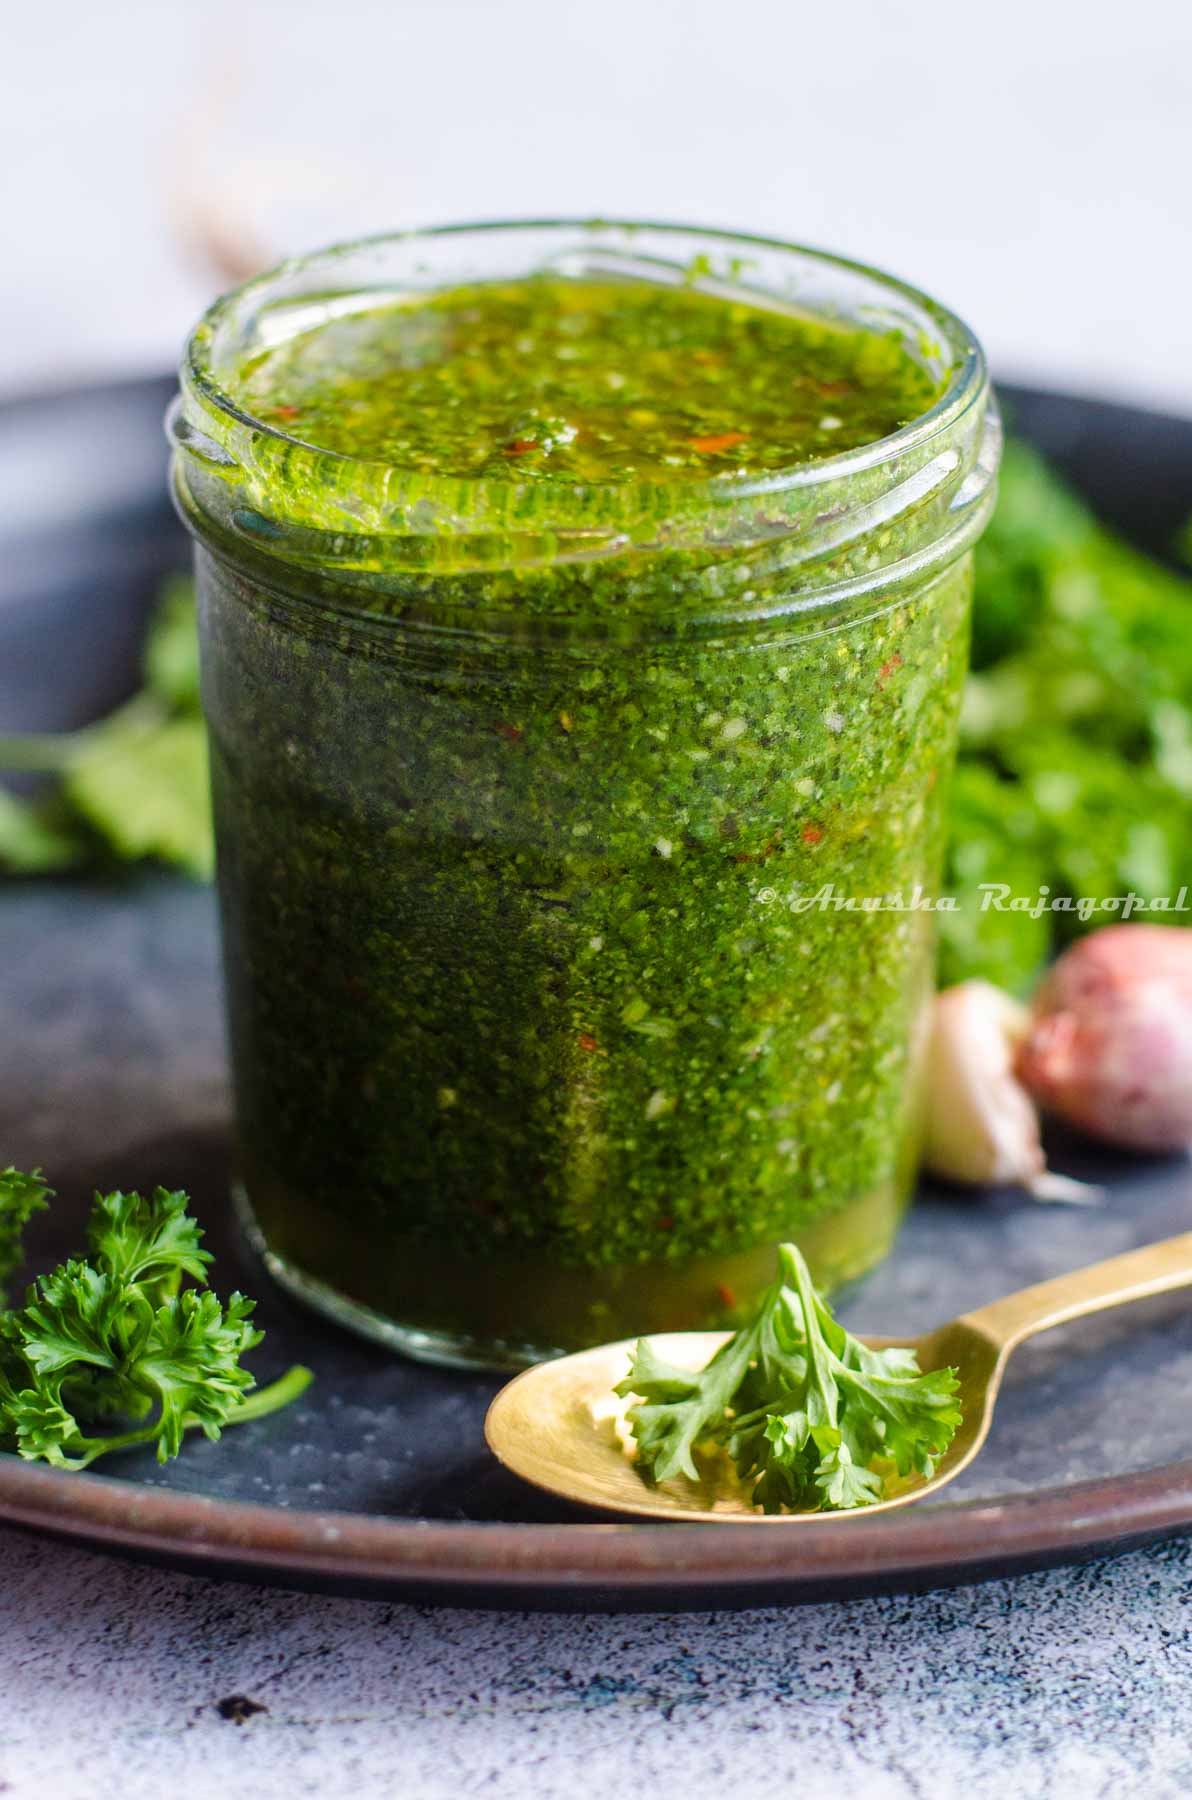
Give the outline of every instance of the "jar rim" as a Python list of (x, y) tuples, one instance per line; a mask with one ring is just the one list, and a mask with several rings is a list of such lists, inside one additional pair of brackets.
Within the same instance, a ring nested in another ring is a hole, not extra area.
[[(911, 309), (910, 322), (929, 321), (949, 348), (949, 377), (932, 406), (893, 433), (848, 450), (754, 474), (725, 473), (671, 482), (638, 479), (561, 486), (551, 494), (564, 514), (596, 494), (608, 497), (650, 494), (655, 517), (670, 493), (687, 513), (703, 504), (713, 509), (800, 489), (827, 487), (922, 447), (958, 421), (987, 391), (987, 365), (979, 340), (960, 317), (915, 286), (875, 266), (817, 248), (764, 235), (645, 220), (568, 217), (457, 223), (372, 234), (284, 260), (220, 296), (204, 313), (186, 342), (180, 376), (212, 424), (223, 423), (233, 434), (247, 433), (290, 459), (307, 456), (326, 468), (366, 470), (370, 486), (383, 476), (415, 479), (424, 496), (449, 489), (453, 513), (469, 512), (487, 496), (509, 494), (524, 485), (505, 473), (484, 476), (428, 475), (408, 465), (337, 451), (288, 433), (279, 423), (258, 418), (215, 373), (213, 352), (221, 334), (246, 313), (265, 309), (291, 285), (382, 252), (448, 246), (468, 238), (490, 243), (502, 235), (521, 241), (537, 234), (576, 234), (578, 246), (619, 256), (638, 248), (643, 238), (704, 246), (695, 254), (722, 253), (733, 270), (733, 297), (761, 303), (783, 297), (770, 288), (746, 286), (739, 278), (752, 250), (871, 289), (876, 300)], [(694, 279), (696, 290), (729, 296), (727, 279), (711, 271)], [(649, 258), (642, 270), (658, 280), (668, 268), (661, 258)], [(456, 277), (428, 281), (426, 293), (457, 285)], [(684, 264), (671, 262), (668, 279), (684, 273)], [(368, 292), (358, 283), (343, 292)]]

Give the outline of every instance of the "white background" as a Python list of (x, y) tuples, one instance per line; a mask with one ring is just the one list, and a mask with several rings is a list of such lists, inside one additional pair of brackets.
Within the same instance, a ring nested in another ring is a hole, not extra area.
[(0, 0), (0, 179), (6, 185), (0, 299), (0, 390), (172, 363), (185, 328), (222, 281), (203, 245), (216, 238), (248, 264), (356, 232), (461, 218), (561, 212), (649, 215), (773, 232), (877, 261), (931, 290), (966, 316), (987, 342), (997, 371), (1051, 386), (1139, 398), (1170, 411), (1192, 413), (1192, 4), (1187, 0), (919, 0), (587, 0), (338, 0), (333, 4), (167, 0), (16, 5)]

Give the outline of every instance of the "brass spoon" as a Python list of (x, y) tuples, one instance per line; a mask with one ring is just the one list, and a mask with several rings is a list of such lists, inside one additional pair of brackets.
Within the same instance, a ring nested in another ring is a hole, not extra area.
[[(960, 1317), (917, 1339), (866, 1338), (873, 1349), (899, 1344), (915, 1350), (923, 1371), (950, 1365), (958, 1369), (963, 1420), (933, 1477), (890, 1478), (880, 1503), (839, 1514), (802, 1513), (766, 1516), (754, 1508), (725, 1456), (710, 1457), (699, 1483), (683, 1477), (649, 1488), (635, 1471), (624, 1416), (631, 1400), (618, 1400), (611, 1391), (627, 1372), (634, 1339), (605, 1345), (529, 1368), (500, 1390), (488, 1410), (485, 1429), (490, 1450), (513, 1472), (542, 1489), (582, 1504), (641, 1518), (786, 1525), (831, 1517), (862, 1518), (935, 1494), (974, 1460), (986, 1439), (1006, 1364), (1011, 1352), (1029, 1336), (1084, 1316), (1192, 1284), (1192, 1232), (1187, 1232), (1020, 1291)], [(729, 1333), (662, 1334), (653, 1340), (662, 1358), (692, 1369), (702, 1368)]]

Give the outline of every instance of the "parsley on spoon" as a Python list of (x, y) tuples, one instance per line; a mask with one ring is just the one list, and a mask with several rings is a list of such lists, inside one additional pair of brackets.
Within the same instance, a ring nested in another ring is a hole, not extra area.
[(491, 1451), (513, 1472), (555, 1494), (605, 1511), (657, 1519), (798, 1524), (836, 1512), (851, 1517), (887, 1510), (936, 1493), (972, 1462), (985, 1442), (1008, 1357), (1029, 1336), (1076, 1318), (1192, 1284), (1191, 1231), (1020, 1291), (913, 1339), (857, 1339), (844, 1332), (813, 1287), (795, 1247), (781, 1246), (780, 1276), (751, 1322), (738, 1333), (679, 1333), (606, 1345), (527, 1369), (500, 1391), (489, 1410), (485, 1431)]

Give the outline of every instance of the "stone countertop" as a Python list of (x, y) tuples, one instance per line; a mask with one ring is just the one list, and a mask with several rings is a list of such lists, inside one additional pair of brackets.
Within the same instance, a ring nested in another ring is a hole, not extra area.
[(850, 1800), (1100, 1800), (1163, 1799), (1192, 1791), (1192, 1752), (1186, 1728), (1192, 1680), (1189, 1544), (1173, 1542), (1113, 1560), (960, 1590), (783, 1610), (634, 1616), (485, 1613), (313, 1596), (181, 1576), (11, 1531), (0, 1532), (0, 1666), (5, 1670), (0, 1735), (0, 1793), (22, 1800), (156, 1800), (169, 1791), (193, 1800), (406, 1797), (413, 1800), (472, 1794), (519, 1800), (592, 1793), (669, 1792), (694, 1800), (724, 1793), (796, 1793)]

